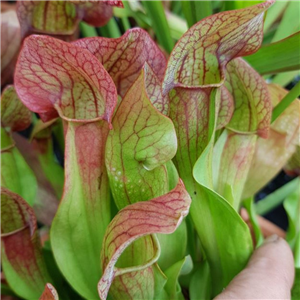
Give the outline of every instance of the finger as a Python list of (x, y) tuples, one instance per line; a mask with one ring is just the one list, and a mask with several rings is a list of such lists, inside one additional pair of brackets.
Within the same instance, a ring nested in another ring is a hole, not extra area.
[(294, 279), (294, 264), (293, 255), (288, 244), (276, 235), (274, 235), (267, 238), (262, 246), (255, 250), (246, 268), (235, 277), (224, 291), (214, 299), (216, 300), (227, 299), (290, 299), (290, 293)]

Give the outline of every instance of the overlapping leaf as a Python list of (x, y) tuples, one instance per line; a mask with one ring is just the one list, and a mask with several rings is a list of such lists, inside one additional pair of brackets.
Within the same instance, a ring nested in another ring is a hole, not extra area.
[[(262, 40), (263, 12), (272, 4), (272, 0), (264, 3), (238, 11), (220, 13), (205, 19), (194, 25), (179, 41), (170, 56), (163, 84), (163, 92), (170, 96), (170, 116), (174, 123), (178, 139), (178, 150), (175, 160), (179, 173), (185, 184), (193, 200), (191, 208), (191, 214), (197, 231), (210, 266), (213, 286), (213, 295), (220, 292), (229, 282), (245, 265), (252, 250), (252, 243), (249, 230), (238, 214), (228, 202), (213, 190), (212, 155), (216, 126), (223, 127), (223, 121), (216, 125), (218, 111), (223, 115), (222, 106), (227, 108), (226, 101), (230, 104), (230, 97), (236, 98), (234, 94), (230, 95), (223, 87), (226, 75), (226, 65), (233, 59), (242, 55), (249, 55), (258, 49)], [(229, 249), (230, 255), (219, 250), (225, 248)], [(229, 118), (225, 108), (225, 125)], [(232, 175), (233, 183), (235, 172), (240, 171), (236, 168)], [(223, 96), (221, 101), (221, 85)]]
[[(299, 139), (299, 119), (300, 111), (299, 113), (300, 105), (299, 100), (295, 100), (273, 123), (270, 128), (270, 133), (268, 139), (258, 139), (254, 156), (243, 193), (243, 197), (246, 198), (253, 195), (257, 192), (275, 176), (284, 166), (295, 150)], [(287, 94), (287, 91), (280, 87), (280, 86), (272, 84), (268, 86), (271, 96), (272, 102), (274, 106)]]
[[(131, 278), (135, 276), (129, 274), (139, 270), (144, 270), (153, 275), (153, 271), (147, 267), (155, 263), (159, 255), (156, 255), (142, 265), (136, 266), (129, 268), (119, 268), (115, 267), (116, 262), (124, 250), (129, 245), (135, 240), (143, 236), (156, 233), (160, 233), (169, 234), (174, 232), (188, 212), (190, 204), (190, 198), (184, 187), (183, 183), (180, 181), (175, 188), (167, 194), (149, 201), (135, 203), (126, 207), (120, 211), (107, 228), (106, 234), (104, 240), (104, 246), (101, 254), (104, 273), (98, 285), (99, 293), (101, 299), (106, 299), (107, 294), (111, 284), (115, 277), (127, 275)], [(130, 286), (126, 285), (128, 294), (132, 296), (135, 292), (135, 289), (143, 288), (145, 293), (149, 292), (152, 293), (152, 297), (147, 299), (153, 299), (153, 286), (148, 287), (135, 285), (133, 281)], [(113, 282), (116, 290), (123, 289), (121, 280)]]
[(36, 220), (33, 211), (21, 197), (2, 187), (1, 196), (1, 217), (2, 221), (1, 226), (2, 252), (2, 267), (8, 282), (15, 292), (21, 297), (27, 299), (38, 299), (43, 292), (44, 286), (47, 282), (51, 282), (42, 255), (40, 241), (38, 236)]
[(104, 160), (104, 148), (113, 112), (117, 102), (117, 94), (113, 82), (101, 64), (90, 52), (72, 45), (53, 38), (42, 36), (31, 36), (25, 40), (19, 59), (15, 80), (16, 88), (21, 99), (31, 110), (48, 115), (57, 115), (56, 109), (65, 122), (65, 137), (66, 141), (65, 154), (65, 179), (64, 192), (62, 200), (52, 225), (51, 238), (55, 258), (63, 274), (76, 290), (87, 298), (97, 298), (97, 283), (101, 275), (100, 260), (99, 254), (101, 248), (104, 231), (110, 221), (109, 189)]
[(108, 139), (106, 149), (106, 164), (107, 168), (113, 195), (118, 208), (121, 209), (127, 205), (141, 200), (145, 201), (161, 195), (168, 191), (168, 176), (165, 163), (172, 159), (176, 153), (177, 145), (176, 137), (174, 127), (170, 119), (161, 114), (151, 103), (148, 97), (145, 85), (145, 69), (143, 69), (140, 74), (123, 99), (114, 117), (112, 124), (114, 128)]
[(146, 62), (147, 62), (157, 76), (159, 80), (162, 80), (166, 64), (166, 60), (164, 55), (151, 38), (147, 32), (139, 28), (129, 29), (122, 37), (116, 39), (99, 37), (82, 39), (74, 42), (74, 44), (89, 51), (96, 56), (113, 79), (119, 94), (123, 97), (129, 88), (137, 78), (140, 71)]

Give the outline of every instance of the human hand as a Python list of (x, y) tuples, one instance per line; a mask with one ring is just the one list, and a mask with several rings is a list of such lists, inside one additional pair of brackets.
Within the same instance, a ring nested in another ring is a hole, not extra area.
[(293, 255), (288, 244), (281, 238), (276, 235), (273, 235), (265, 240), (264, 244), (255, 250), (246, 268), (236, 276), (224, 290), (222, 293), (217, 296), (214, 300), (249, 299), (290, 299), (290, 293), (294, 279), (294, 262)]

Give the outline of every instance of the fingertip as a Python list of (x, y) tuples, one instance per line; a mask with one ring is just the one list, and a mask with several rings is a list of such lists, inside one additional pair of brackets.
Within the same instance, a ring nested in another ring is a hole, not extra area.
[(235, 277), (228, 286), (216, 299), (290, 299), (290, 293), (294, 279), (294, 261), (292, 252), (289, 246), (285, 240), (276, 235), (274, 235), (265, 240), (265, 241), (260, 247), (255, 250), (246, 268)]

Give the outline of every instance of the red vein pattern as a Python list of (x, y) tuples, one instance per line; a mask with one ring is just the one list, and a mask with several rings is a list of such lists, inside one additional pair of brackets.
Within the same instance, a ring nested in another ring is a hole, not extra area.
[(267, 86), (263, 78), (250, 66), (241, 58), (237, 58), (228, 63), (226, 71), (227, 71), (225, 85), (233, 97), (235, 110), (233, 115), (227, 127), (234, 131), (246, 133), (256, 133), (265, 139), (268, 135), (269, 129), (271, 121), (272, 107), (271, 101)]
[(3, 91), (1, 98), (1, 127), (9, 127), (13, 131), (20, 131), (24, 130), (30, 126), (31, 122), (31, 113), (23, 103), (19, 99), (13, 86), (7, 86)]
[[(120, 211), (107, 228), (103, 243), (101, 256), (104, 273), (98, 285), (99, 295), (101, 299), (106, 299), (109, 288), (115, 276), (119, 274), (124, 274), (121, 269), (115, 267), (116, 262), (126, 248), (134, 241), (143, 236), (156, 233), (169, 234), (175, 231), (180, 224), (182, 220), (188, 213), (191, 200), (189, 195), (186, 191), (181, 180), (176, 187), (167, 194), (157, 198), (148, 201), (135, 203), (126, 207)], [(130, 270), (134, 273), (134, 267)]]
[(223, 12), (213, 15), (202, 20), (196, 24), (182, 36), (173, 50), (169, 59), (163, 85), (164, 95), (174, 87), (183, 86), (187, 86), (200, 87), (204, 85), (220, 86), (225, 78), (224, 72), (227, 63), (235, 57), (250, 55), (259, 49), (262, 41), (263, 17), (265, 10), (275, 1), (269, 0), (269, 1), (241, 10)]
[(65, 35), (69, 35), (73, 34), (77, 26), (78, 22), (78, 15), (76, 11), (75, 5), (67, 1), (18, 1), (16, 9), (19, 20), (21, 27), (22, 38), (23, 38), (31, 33), (39, 33), (41, 32), (50, 34)]
[(117, 207), (120, 209), (127, 205), (141, 200), (145, 201), (161, 195), (167, 192), (168, 188), (168, 176), (166, 168), (164, 164), (173, 158), (176, 152), (177, 144), (174, 127), (170, 119), (163, 115), (153, 107), (147, 94), (145, 87), (145, 72), (143, 68), (140, 74), (123, 99), (112, 121), (113, 129), (108, 138), (106, 148), (106, 163), (112, 191)]
[(81, 122), (94, 121), (104, 119), (110, 123), (113, 111), (116, 105), (116, 89), (110, 77), (98, 60), (89, 52), (76, 46), (48, 36), (40, 36), (34, 35), (25, 39), (23, 47), (19, 56), (15, 74), (15, 88), (22, 102), (31, 110), (40, 114), (44, 121), (49, 121), (49, 117), (57, 116), (56, 109), (62, 118), (68, 121), (76, 121)]
[(183, 180), (191, 176), (193, 167), (202, 152), (208, 143), (209, 139), (208, 133), (209, 111), (209, 107), (211, 88), (203, 89), (195, 89), (175, 88), (169, 93), (170, 105), (170, 117), (173, 121), (177, 136), (178, 146), (178, 150), (174, 159), (176, 165), (179, 173)]
[[(258, 138), (254, 155), (243, 193), (243, 197), (246, 198), (252, 196), (273, 178), (284, 166), (294, 152), (299, 141), (300, 104), (300, 100), (294, 100), (289, 106), (274, 122), (271, 126), (269, 136), (267, 139)], [(279, 103), (288, 92), (280, 86), (273, 84), (268, 85), (268, 86), (273, 106)]]
[(19, 21), (18, 21), (16, 13), (14, 10), (10, 10), (1, 14), (1, 87), (8, 83), (12, 82), (13, 73), (15, 64), (17, 59), (18, 52), (21, 44), (21, 37)]
[(162, 52), (151, 38), (147, 32), (139, 28), (129, 29), (122, 37), (116, 39), (110, 38), (96, 37), (81, 39), (74, 42), (73, 44), (89, 51), (96, 57), (108, 72), (113, 79), (119, 94), (123, 97), (129, 88), (137, 78), (146, 61), (160, 81), (162, 80), (166, 64), (166, 58)]
[(84, 124), (70, 122), (66, 125), (65, 166), (65, 178), (63, 195), (59, 207), (52, 224), (51, 235), (51, 241), (54, 252), (54, 256), (63, 274), (76, 290), (87, 299), (95, 299), (97, 292), (96, 287), (101, 274), (100, 253), (102, 246), (102, 241), (107, 227), (110, 221), (110, 196), (108, 179), (104, 161), (105, 145), (109, 130), (107, 122), (103, 121)]
[(111, 6), (115, 6), (122, 7), (123, 5), (121, 1), (17, 1), (17, 12), (22, 30), (22, 38), (32, 33), (42, 33), (51, 34), (65, 38), (68, 36), (72, 36), (75, 32), (79, 22), (82, 20), (93, 26), (102, 26), (106, 24), (112, 16), (113, 11)]
[(167, 96), (163, 96), (162, 91), (161, 83), (156, 75), (146, 61), (144, 65), (145, 79), (145, 86), (147, 93), (148, 96), (154, 107), (164, 115), (168, 115), (169, 109), (168, 97)]
[(221, 87), (221, 97), (220, 106), (218, 110), (217, 124), (216, 128), (217, 130), (225, 127), (230, 121), (232, 117), (234, 110), (234, 101), (231, 94), (229, 92), (227, 88), (223, 85)]
[(7, 281), (16, 293), (23, 298), (28, 299), (37, 299), (42, 293), (45, 285), (50, 279), (42, 255), (40, 242), (37, 230), (36, 218), (32, 209), (21, 197), (5, 188), (1, 188), (1, 219), (2, 261), (2, 265)]
[(48, 282), (45, 286), (45, 288), (43, 292), (43, 293), (39, 299), (40, 300), (59, 300), (59, 299), (56, 289), (49, 283)]
[[(222, 134), (226, 136), (226, 140), (223, 148), (220, 154), (220, 167), (218, 171), (218, 180), (216, 188), (216, 191), (221, 195), (238, 211), (244, 185), (246, 181), (255, 149), (256, 139), (256, 135), (250, 135), (240, 134), (229, 131)], [(228, 195), (231, 189), (232, 195)], [(218, 148), (218, 141), (215, 147)]]

